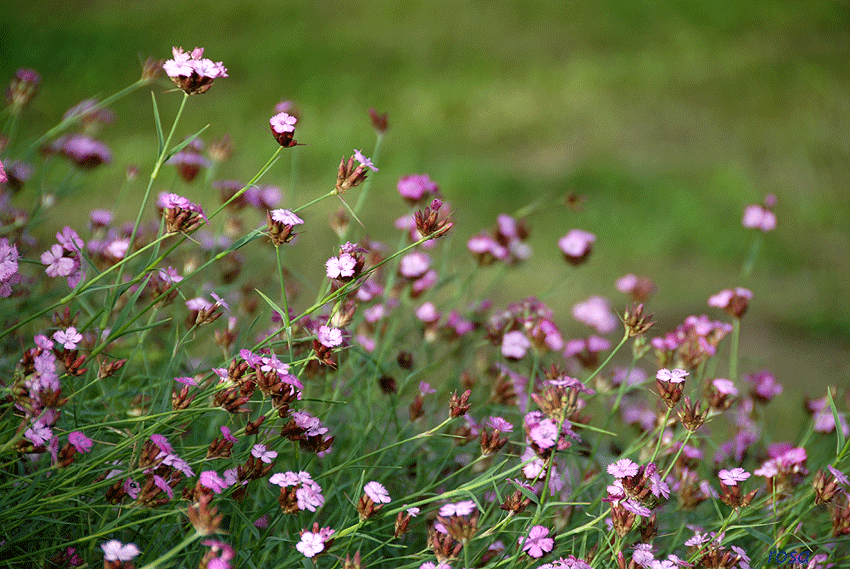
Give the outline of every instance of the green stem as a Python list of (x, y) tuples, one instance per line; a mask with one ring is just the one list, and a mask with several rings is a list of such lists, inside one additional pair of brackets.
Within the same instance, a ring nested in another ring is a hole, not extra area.
[(737, 371), (738, 355), (740, 332), (740, 318), (735, 317), (733, 321), (733, 326), (730, 349), (729, 374), (729, 380), (733, 382), (737, 381)]

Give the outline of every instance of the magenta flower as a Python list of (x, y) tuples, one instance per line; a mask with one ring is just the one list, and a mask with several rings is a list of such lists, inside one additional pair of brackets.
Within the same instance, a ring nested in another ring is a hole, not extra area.
[(375, 504), (385, 503), (389, 503), (391, 499), (385, 487), (381, 484), (375, 481), (370, 481), (364, 487), (364, 492)]
[(2, 161), (0, 161), (0, 183), (4, 183), (4, 184), (8, 182), (8, 177), (7, 175), (4, 167)]
[(101, 545), (101, 547), (104, 553), (104, 560), (113, 562), (118, 561), (129, 561), (139, 555), (140, 551), (136, 545), (132, 543), (124, 544), (117, 540), (111, 540)]
[(523, 333), (515, 330), (506, 333), (503, 337), (501, 345), (501, 352), (504, 357), (518, 360), (523, 358), (530, 347), (531, 343)]
[(197, 383), (195, 379), (187, 376), (188, 377), (179, 377), (175, 378), (175, 381), (182, 384), (192, 386), (197, 386)]
[(439, 515), (443, 517), (458, 516), (465, 516), (469, 515), (476, 510), (475, 502), (469, 500), (453, 503), (449, 503), (442, 506), (439, 511)]
[(549, 418), (545, 418), (532, 426), (529, 432), (529, 437), (536, 445), (542, 449), (547, 449), (552, 447), (556, 444), (558, 437), (558, 425)]
[(354, 149), (354, 158), (360, 163), (375, 172), (379, 171), (374, 165), (371, 160), (363, 155), (360, 150)]
[(850, 480), (847, 475), (833, 467), (832, 465), (828, 465), (827, 467), (829, 471), (835, 478), (837, 482), (846, 486), (850, 486)]
[(649, 565), (654, 559), (652, 551), (652, 544), (641, 543), (634, 546), (634, 551), (632, 555), (632, 560), (637, 564), (643, 566)]
[(727, 486), (736, 486), (738, 482), (742, 482), (749, 478), (751, 474), (747, 472), (742, 468), (735, 468), (731, 470), (721, 470), (718, 475), (719, 479)]
[(202, 471), (199, 477), (199, 481), (201, 485), (217, 494), (221, 493), (227, 486), (225, 480), (220, 477), (215, 471)]
[(64, 330), (58, 330), (53, 335), (54, 340), (68, 350), (72, 350), (76, 349), (77, 345), (82, 339), (82, 335), (78, 333), (75, 327), (71, 326)]
[(644, 517), (649, 518), (652, 514), (651, 510), (633, 499), (629, 499), (621, 502), (622, 507), (628, 511), (633, 513), (636, 515)]
[(659, 370), (656, 375), (657, 380), (673, 383), (682, 383), (689, 374), (687, 371), (678, 368), (673, 370), (663, 369)]
[(409, 175), (401, 178), (397, 185), (397, 190), (402, 197), (410, 203), (415, 203), (428, 196), (426, 194), (435, 194), (439, 195), (439, 190), (437, 184), (430, 179), (425, 173), (418, 175)]
[(497, 416), (488, 418), (486, 424), (490, 427), (503, 433), (511, 433), (513, 430), (513, 425), (501, 417)]
[(607, 466), (607, 472), (618, 479), (634, 476), (638, 473), (639, 469), (638, 465), (629, 459), (627, 458), (623, 458)]
[(252, 448), (251, 455), (259, 459), (264, 463), (269, 464), (277, 457), (278, 453), (272, 450), (268, 450), (266, 446), (262, 444), (255, 444)]
[(519, 546), (533, 558), (540, 558), (546, 553), (552, 551), (554, 544), (554, 540), (548, 536), (550, 530), (544, 526), (536, 525), (531, 528), (527, 537), (519, 537), (518, 542)]
[(79, 431), (74, 431), (69, 434), (69, 443), (74, 446), (77, 452), (87, 453), (90, 452), (94, 442)]

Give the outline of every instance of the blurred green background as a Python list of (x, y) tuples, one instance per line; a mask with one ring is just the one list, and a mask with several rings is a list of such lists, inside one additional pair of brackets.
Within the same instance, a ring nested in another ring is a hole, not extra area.
[[(231, 77), (218, 80), (208, 94), (192, 98), (177, 134), (182, 137), (209, 123), (206, 141), (231, 133), (237, 152), (217, 177), (248, 180), (276, 149), (267, 122), (279, 100), (294, 99), (300, 112), (297, 188), (290, 187), (291, 153), (262, 181), (282, 187), (286, 204), (296, 205), (332, 188), (339, 158), (357, 147), (369, 155), (375, 141), (365, 109), (388, 111), (390, 120), (364, 221), (371, 236), (395, 240), (386, 222), (405, 212), (394, 185), (405, 173), (429, 173), (456, 210), (455, 248), (462, 248), (467, 237), (493, 225), (497, 213), (514, 211), (541, 196), (576, 192), (589, 198), (580, 214), (553, 202), (531, 218), (533, 259), (510, 273), (498, 301), (505, 303), (552, 288), (545, 280), (570, 278), (549, 301), (569, 335), (583, 330), (568, 323), (570, 305), (594, 293), (608, 295), (620, 310), (626, 303), (613, 284), (626, 271), (649, 276), (658, 284), (659, 333), (670, 329), (691, 313), (720, 314), (704, 305), (708, 295), (738, 284), (756, 293), (743, 327), (744, 372), (767, 366), (791, 389), (823, 395), (823, 384), (846, 384), (850, 375), (850, 163), (850, 2), (737, 2), (675, 0), (586, 2), (353, 2), (205, 2), (180, 0), (5, 2), (0, 14), (0, 78), (10, 78), (18, 67), (33, 67), (44, 79), (21, 131), (32, 137), (59, 121), (65, 110), (90, 95), (107, 96), (137, 79), (145, 56), (169, 58), (172, 46), (205, 46), (207, 57), (225, 64)], [(106, 208), (123, 182), (125, 165), (139, 164), (144, 181), (151, 168), (155, 144), (149, 88), (116, 104), (117, 121), (101, 135), (114, 151), (114, 167), (96, 172), (94, 188), (74, 201), (81, 215), (94, 203)], [(766, 235), (754, 273), (744, 280), (739, 273), (755, 233), (739, 225), (744, 205), (760, 202), (766, 193), (777, 194), (778, 229)], [(574, 272), (564, 269), (555, 241), (574, 226), (594, 232), (600, 237), (590, 264)], [(298, 246), (306, 253), (328, 255), (334, 238), (325, 220), (339, 204), (329, 203), (308, 212), (311, 235)], [(165, 78), (153, 88), (167, 123), (181, 97)], [(207, 187), (186, 191), (209, 207), (218, 200)], [(57, 226), (68, 211), (54, 213)]]

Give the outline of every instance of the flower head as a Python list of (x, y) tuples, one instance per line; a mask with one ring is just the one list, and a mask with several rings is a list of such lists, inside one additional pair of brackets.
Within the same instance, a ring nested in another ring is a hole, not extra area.
[(377, 481), (370, 481), (364, 487), (364, 492), (375, 504), (388, 503), (392, 500), (391, 499), (385, 487)]
[(592, 250), (592, 246), (596, 239), (594, 234), (578, 229), (572, 229), (558, 241), (558, 245), (562, 252), (566, 261), (570, 264), (576, 266), (581, 264), (586, 261)]
[(104, 552), (104, 561), (129, 561), (139, 555), (140, 551), (136, 545), (132, 543), (124, 544), (117, 540), (111, 540), (101, 545), (101, 547)]
[(638, 465), (629, 459), (623, 458), (611, 464), (607, 468), (607, 472), (618, 479), (634, 476), (638, 473), (639, 468)]
[(166, 60), (163, 65), (163, 69), (172, 81), (188, 95), (205, 93), (211, 86), (214, 79), (221, 77), (228, 77), (227, 71), (221, 62), (214, 62), (203, 57), (204, 49), (196, 47), (191, 53), (185, 53), (182, 47), (173, 47), (173, 59)]
[(742, 482), (749, 478), (751, 474), (747, 472), (742, 468), (734, 468), (730, 470), (721, 470), (718, 475), (718, 476), (723, 483), (728, 486), (736, 486), (738, 482)]
[(526, 551), (532, 558), (540, 558), (546, 553), (552, 551), (554, 544), (554, 540), (548, 536), (550, 530), (544, 526), (536, 525), (531, 528), (527, 537), (519, 537), (518, 542), (523, 551)]

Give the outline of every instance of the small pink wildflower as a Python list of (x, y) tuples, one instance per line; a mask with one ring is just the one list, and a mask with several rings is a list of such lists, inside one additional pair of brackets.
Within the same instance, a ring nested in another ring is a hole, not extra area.
[(554, 540), (548, 536), (550, 530), (544, 526), (536, 525), (531, 528), (527, 537), (519, 537), (518, 542), (519, 546), (533, 558), (540, 558), (546, 553), (552, 551), (554, 544)]
[(501, 345), (501, 352), (504, 357), (517, 360), (521, 359), (526, 355), (527, 351), (531, 346), (531, 343), (525, 335), (519, 331), (515, 330), (506, 333), (503, 337)]
[(74, 259), (64, 256), (64, 248), (59, 244), (53, 244), (49, 250), (41, 254), (41, 263), (47, 265), (45, 272), (51, 277), (57, 277), (61, 276), (66, 277), (72, 273), (76, 267), (76, 263)]
[(136, 545), (132, 543), (124, 544), (117, 540), (111, 540), (101, 545), (101, 547), (104, 553), (104, 560), (113, 562), (118, 561), (129, 561), (139, 555), (140, 551)]
[(385, 487), (377, 481), (370, 481), (364, 487), (364, 492), (375, 504), (385, 503), (389, 503), (391, 499)]
[(327, 276), (332, 279), (347, 278), (352, 277), (355, 273), (355, 269), (357, 262), (355, 258), (351, 255), (343, 252), (339, 257), (331, 257), (326, 263)]
[(354, 149), (354, 158), (360, 163), (375, 172), (379, 171), (374, 165), (371, 160), (363, 155), (360, 150)]
[(607, 472), (618, 479), (634, 476), (638, 473), (639, 469), (638, 465), (626, 457), (611, 464), (607, 467)]
[(677, 369), (672, 370), (664, 369), (659, 370), (656, 375), (657, 380), (673, 383), (675, 384), (684, 382), (689, 373), (682, 369)]
[(215, 471), (204, 471), (200, 473), (199, 481), (201, 485), (217, 494), (222, 492), (227, 486), (225, 480), (220, 477)]
[(91, 451), (94, 442), (79, 431), (74, 431), (69, 434), (69, 443), (74, 446), (77, 452), (87, 453)]
[(175, 381), (182, 384), (192, 386), (197, 386), (197, 384), (196, 380), (192, 377), (185, 376), (187, 377), (179, 377), (175, 378)]
[(439, 511), (439, 515), (443, 517), (458, 516), (466, 516), (471, 514), (476, 508), (475, 502), (469, 500), (452, 503), (448, 503), (442, 506)]
[(721, 470), (718, 475), (719, 479), (727, 486), (736, 486), (738, 482), (742, 482), (749, 478), (751, 474), (747, 472), (742, 468), (736, 468), (729, 470)]
[(68, 350), (72, 350), (76, 349), (78, 343), (82, 340), (82, 336), (75, 327), (71, 326), (64, 330), (58, 330), (53, 335), (54, 340)]
[(503, 433), (511, 433), (513, 430), (513, 425), (501, 417), (497, 416), (489, 418), (485, 424), (490, 427)]
[(263, 463), (269, 464), (277, 457), (278, 453), (272, 450), (268, 450), (266, 446), (262, 444), (255, 444), (252, 448), (251, 453), (253, 457), (260, 459)]
[(270, 125), (273, 131), (279, 134), (289, 132), (289, 133), (294, 132), (297, 121), (297, 118), (285, 112), (281, 112), (270, 118)]
[(318, 341), (324, 346), (328, 348), (332, 348), (341, 345), (343, 340), (341, 329), (336, 328), (332, 328), (322, 324), (319, 329), (317, 335)]
[(575, 304), (572, 309), (572, 314), (574, 319), (593, 328), (600, 334), (607, 334), (620, 327), (620, 321), (613, 313), (607, 300), (600, 296), (592, 296), (585, 301)]
[(292, 211), (285, 209), (276, 209), (271, 211), (271, 216), (274, 221), (292, 226), (303, 224), (305, 222)]

